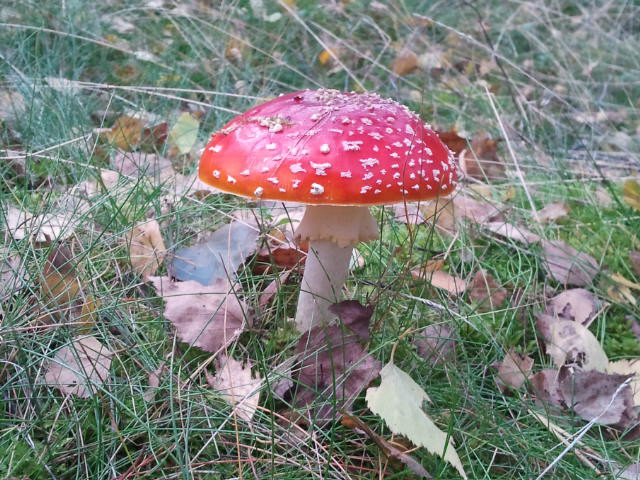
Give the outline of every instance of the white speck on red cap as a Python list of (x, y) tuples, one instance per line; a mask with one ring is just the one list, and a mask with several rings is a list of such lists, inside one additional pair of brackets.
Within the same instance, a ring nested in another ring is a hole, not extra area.
[(320, 145), (320, 152), (326, 154), (330, 152), (330, 148), (329, 144), (325, 144), (327, 143)]
[(311, 186), (310, 193), (314, 195), (320, 195), (324, 193), (324, 187), (321, 185), (316, 183), (312, 183)]

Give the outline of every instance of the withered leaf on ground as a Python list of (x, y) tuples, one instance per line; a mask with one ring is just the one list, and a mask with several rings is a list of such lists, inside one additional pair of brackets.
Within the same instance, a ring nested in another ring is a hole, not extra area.
[(507, 290), (501, 287), (496, 281), (493, 276), (484, 270), (479, 270), (467, 284), (467, 289), (469, 297), (473, 302), (477, 303), (479, 311), (488, 311), (493, 310), (500, 306), (506, 299), (508, 295)]
[(538, 218), (541, 222), (545, 223), (552, 222), (558, 222), (567, 219), (570, 212), (571, 211), (568, 205), (563, 202), (554, 202), (545, 206), (545, 207), (538, 211)]
[(548, 314), (561, 319), (575, 321), (589, 327), (600, 307), (599, 302), (593, 293), (585, 289), (579, 288), (564, 291), (549, 300), (546, 310)]
[(226, 224), (214, 232), (203, 242), (190, 247), (181, 248), (176, 250), (169, 268), (169, 272), (174, 278), (185, 281), (193, 280), (203, 285), (212, 285), (223, 279), (234, 279), (236, 271), (244, 261), (248, 257), (255, 253), (258, 233), (255, 229), (239, 222), (231, 222), (230, 224)]
[(560, 389), (558, 381), (559, 371), (552, 369), (543, 369), (530, 377), (530, 379), (532, 390), (536, 397), (536, 401), (540, 403), (556, 407), (564, 408), (565, 406)]
[(251, 421), (258, 406), (260, 394), (260, 388), (262, 384), (262, 380), (259, 374), (252, 374), (252, 366), (249, 362), (245, 367), (239, 360), (221, 355), (217, 359), (217, 370), (215, 376), (206, 372), (207, 381), (212, 388), (217, 391), (224, 400), (234, 407), (234, 411), (238, 417), (247, 422)]
[(560, 372), (559, 381), (560, 391), (564, 402), (582, 418), (589, 421), (594, 420), (599, 424), (617, 426), (624, 429), (636, 416), (633, 407), (633, 400), (631, 388), (627, 385), (621, 386), (631, 377), (627, 375), (609, 374), (594, 370), (575, 370), (569, 367), (563, 367)]
[(118, 149), (123, 150), (130, 151), (136, 148), (140, 142), (144, 125), (144, 121), (139, 118), (124, 115), (117, 119), (110, 131), (106, 132), (104, 135), (110, 143), (114, 144)]
[(640, 184), (637, 180), (630, 179), (624, 182), (623, 189), (623, 199), (633, 208), (640, 211)]
[(363, 345), (369, 338), (369, 321), (374, 309), (370, 307), (364, 307), (356, 301), (344, 301), (330, 307), (331, 312), (339, 316), (340, 324), (323, 327), (316, 327), (302, 336), (297, 344), (295, 353), (300, 356), (302, 364), (293, 389), (293, 404), (297, 407), (304, 407), (314, 404), (318, 405), (315, 409), (315, 420), (320, 421), (332, 420), (340, 409), (348, 410), (355, 399), (379, 373), (382, 364), (365, 351)]
[(175, 282), (168, 277), (149, 277), (156, 291), (162, 297), (165, 302), (164, 316), (174, 324), (178, 338), (188, 344), (210, 352), (217, 352), (226, 346), (236, 338), (250, 319), (247, 307), (237, 296), (227, 280), (223, 278), (212, 285), (204, 286), (195, 281)]
[(409, 74), (416, 70), (418, 67), (418, 56), (414, 52), (409, 49), (405, 48), (400, 51), (394, 59), (391, 67), (393, 72), (397, 75), (401, 76)]
[(640, 462), (637, 462), (624, 468), (620, 468), (615, 474), (615, 478), (618, 480), (640, 480)]
[(122, 175), (135, 178), (139, 178), (144, 176), (156, 178), (158, 180), (163, 180), (162, 176), (171, 176), (173, 172), (171, 161), (164, 157), (156, 154), (141, 152), (133, 152), (118, 150), (115, 154), (111, 161), (111, 168)]
[(559, 240), (554, 241), (542, 240), (544, 267), (549, 275), (562, 285), (583, 286), (590, 284), (599, 270), (599, 266), (596, 260), (587, 254), (579, 251)]
[(145, 221), (135, 225), (126, 237), (126, 243), (129, 250), (130, 261), (133, 271), (141, 275), (145, 279), (149, 276), (156, 273), (163, 260), (166, 250), (165, 245), (160, 230), (160, 226), (156, 220)]
[(181, 113), (176, 122), (169, 131), (168, 136), (169, 143), (178, 150), (179, 153), (184, 155), (189, 153), (196, 142), (199, 128), (199, 120), (190, 113), (188, 112)]
[(419, 354), (430, 365), (434, 365), (446, 363), (455, 359), (456, 334), (450, 326), (444, 323), (439, 323), (430, 325), (421, 330), (419, 334), (414, 338), (414, 344)]
[(17, 240), (28, 238), (36, 242), (43, 243), (50, 243), (56, 240), (61, 241), (66, 239), (73, 234), (75, 228), (82, 219), (72, 211), (67, 211), (59, 213), (45, 213), (38, 215), (21, 210), (13, 206), (9, 205), (3, 219), (2, 225), (11, 236)]
[(457, 296), (463, 293), (467, 287), (466, 283), (462, 278), (450, 274), (441, 270), (437, 270), (432, 272), (427, 272), (425, 278), (420, 278), (430, 283), (434, 286), (434, 287), (445, 290), (453, 296)]
[(537, 316), (536, 326), (545, 341), (547, 354), (551, 356), (556, 366), (561, 367), (565, 365), (576, 365), (586, 370), (592, 370), (605, 371), (608, 364), (608, 359), (601, 345), (592, 333), (582, 324), (572, 321), (554, 318), (540, 312)]
[(512, 347), (506, 354), (503, 360), (494, 364), (498, 371), (498, 376), (501, 383), (505, 386), (516, 389), (520, 388), (531, 375), (534, 360), (530, 356), (516, 352)]
[(106, 380), (111, 363), (112, 352), (93, 336), (75, 337), (70, 344), (57, 351), (53, 359), (49, 360), (44, 378), (46, 383), (57, 388), (65, 394), (71, 394), (86, 398), (95, 393)]
[(486, 132), (480, 132), (473, 136), (471, 143), (471, 149), (466, 149), (459, 153), (459, 160), (460, 166), (464, 173), (473, 178), (484, 181), (488, 181), (501, 180), (505, 179), (505, 165), (498, 156), (497, 151), (497, 146), (498, 140), (491, 139)]
[(9, 249), (0, 246), (0, 315), (3, 315), (3, 305), (12, 294), (25, 286), (28, 280), (28, 274), (22, 259), (16, 254), (10, 253)]
[(65, 308), (69, 308), (72, 302), (77, 298), (81, 288), (81, 284), (77, 275), (76, 266), (71, 249), (65, 245), (58, 245), (51, 250), (45, 263), (40, 281), (43, 297), (50, 301), (55, 305)]
[(640, 359), (629, 360), (625, 359), (612, 362), (609, 362), (606, 373), (624, 375), (631, 375), (633, 376), (630, 383), (630, 387), (632, 391), (634, 406), (640, 407)]
[(528, 230), (523, 227), (500, 221), (496, 221), (494, 222), (483, 222), (482, 227), (500, 236), (526, 244), (536, 243), (541, 240), (541, 237)]
[(437, 130), (436, 132), (441, 141), (457, 156), (465, 149), (467, 148), (468, 144), (466, 139), (460, 136), (456, 130), (454, 129), (447, 131), (441, 130)]

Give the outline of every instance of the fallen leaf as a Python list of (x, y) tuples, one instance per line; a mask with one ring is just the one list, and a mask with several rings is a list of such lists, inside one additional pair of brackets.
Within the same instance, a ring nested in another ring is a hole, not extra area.
[(427, 281), (437, 288), (445, 290), (455, 297), (465, 292), (466, 286), (465, 281), (461, 278), (440, 270), (437, 270), (426, 274), (425, 281)]
[(273, 267), (284, 268), (290, 269), (299, 266), (303, 266), (306, 258), (306, 252), (295, 243), (292, 232), (284, 232), (278, 229), (274, 229), (269, 232), (266, 243), (258, 252), (256, 256), (256, 261), (254, 265), (254, 272), (260, 274), (264, 274)]
[(292, 271), (293, 270), (284, 270), (280, 275), (267, 285), (260, 295), (258, 304), (262, 308), (266, 307), (269, 303), (273, 297), (282, 287), (286, 283), (288, 278)]
[(212, 285), (222, 280), (233, 279), (236, 271), (246, 258), (255, 253), (258, 233), (255, 229), (238, 222), (231, 222), (230, 224), (226, 224), (211, 234), (205, 241), (194, 246), (181, 248), (176, 250), (169, 268), (170, 274), (176, 279), (185, 281), (193, 280), (203, 285)]
[(418, 67), (418, 56), (414, 52), (409, 49), (405, 48), (400, 51), (393, 60), (391, 68), (393, 72), (397, 75), (402, 76), (407, 75), (415, 71)]
[(26, 108), (26, 103), (23, 96), (18, 91), (10, 90), (0, 89), (0, 120), (5, 121), (12, 121), (22, 115)]
[(39, 215), (35, 215), (18, 209), (9, 204), (4, 220), (6, 230), (14, 239), (18, 240), (28, 238), (38, 243), (50, 243), (56, 240), (61, 241), (66, 239), (72, 235), (77, 225), (83, 219), (72, 211), (62, 213), (47, 213)]
[(563, 285), (584, 286), (591, 283), (593, 279), (598, 272), (599, 266), (595, 259), (587, 254), (579, 251), (568, 245), (562, 241), (554, 241), (542, 240), (543, 256), (544, 261), (543, 265), (548, 274), (558, 282)]
[(633, 208), (640, 211), (640, 183), (635, 180), (628, 180), (624, 183), (623, 190), (623, 199)]
[(470, 150), (465, 149), (459, 153), (459, 165), (463, 172), (468, 176), (479, 180), (486, 181), (501, 180), (505, 179), (505, 165), (498, 156), (497, 151), (497, 145), (498, 141), (490, 138), (486, 132), (480, 132), (472, 137)]
[(605, 425), (617, 425), (623, 427), (634, 417), (632, 392), (629, 385), (620, 386), (631, 377), (626, 375), (609, 374), (594, 370), (585, 370), (571, 371), (572, 369), (564, 367), (560, 372), (559, 381), (560, 392), (566, 405), (583, 419)]
[(104, 135), (110, 143), (111, 143), (120, 150), (129, 151), (133, 150), (139, 145), (142, 135), (142, 130), (144, 126), (144, 122), (139, 118), (126, 115), (117, 118), (110, 131), (105, 132)]
[(620, 468), (615, 474), (615, 479), (620, 480), (640, 480), (640, 462), (637, 462), (624, 468)]
[(217, 369), (215, 376), (206, 372), (207, 381), (211, 387), (219, 393), (222, 398), (234, 408), (233, 412), (237, 414), (238, 417), (247, 422), (251, 422), (259, 403), (260, 391), (262, 380), (259, 374), (252, 374), (252, 365), (249, 363), (243, 367), (242, 363), (234, 358), (221, 355), (218, 360), (219, 367)]
[(527, 244), (535, 243), (540, 241), (541, 237), (520, 226), (518, 226), (504, 222), (499, 221), (495, 222), (484, 222), (482, 225), (483, 228), (503, 237)]
[(631, 281), (627, 279), (621, 275), (617, 273), (613, 273), (609, 275), (609, 278), (614, 281), (620, 285), (636, 290), (640, 290), (640, 284)]
[(639, 278), (640, 276), (640, 251), (632, 251), (630, 252), (629, 253), (629, 257), (631, 264), (632, 267), (635, 273)]
[(156, 219), (136, 224), (126, 238), (132, 270), (142, 276), (145, 281), (148, 276), (155, 274), (162, 262), (166, 251), (165, 245), (160, 231), (160, 227)]
[(548, 314), (561, 319), (575, 321), (587, 327), (590, 325), (599, 309), (600, 305), (596, 297), (592, 292), (580, 288), (565, 290), (548, 301), (546, 310)]
[(536, 327), (545, 340), (547, 354), (551, 356), (556, 366), (561, 367), (565, 365), (576, 365), (585, 370), (597, 370), (602, 372), (606, 370), (608, 363), (608, 359), (602, 347), (593, 334), (583, 325), (573, 321), (557, 319), (545, 314), (541, 313), (537, 315)]
[(558, 382), (558, 371), (551, 369), (543, 369), (530, 377), (531, 386), (538, 402), (552, 406), (564, 408), (565, 406)]
[(466, 139), (458, 135), (458, 132), (454, 129), (448, 131), (436, 130), (436, 132), (441, 141), (457, 156), (464, 150), (468, 147), (468, 143)]
[(382, 417), (389, 428), (395, 434), (402, 435), (406, 437), (417, 446), (426, 448), (429, 452), (440, 456), (454, 466), (463, 478), (467, 478), (458, 455), (453, 446), (453, 442), (449, 435), (438, 428), (435, 424), (425, 413), (422, 408), (423, 403), (430, 400), (428, 396), (411, 377), (392, 363), (387, 363), (380, 372), (381, 382), (380, 387), (372, 387), (367, 390), (366, 397), (367, 405), (372, 412)]
[(163, 179), (162, 177), (166, 176), (166, 172), (173, 172), (172, 164), (167, 158), (154, 154), (142, 152), (130, 152), (117, 150), (111, 162), (112, 169), (122, 175), (134, 178), (149, 177), (153, 177), (158, 180)]
[(229, 36), (226, 46), (225, 45), (224, 55), (229, 61), (234, 62), (239, 64), (242, 63), (244, 53), (247, 47), (247, 43), (236, 37)]
[(140, 143), (140, 148), (151, 151), (161, 149), (164, 145), (168, 137), (169, 128), (167, 122), (161, 122), (150, 127), (145, 127), (142, 131)]
[(339, 58), (342, 53), (342, 49), (339, 47), (328, 47), (320, 52), (318, 56), (318, 61), (321, 65), (328, 66), (332, 66), (338, 63), (336, 58)]
[(606, 291), (609, 298), (616, 303), (623, 304), (629, 304), (635, 306), (637, 303), (633, 294), (630, 288), (623, 285), (615, 284), (609, 286)]
[(571, 211), (568, 205), (563, 202), (555, 202), (545, 206), (545, 207), (538, 211), (538, 218), (542, 223), (557, 222), (562, 221), (567, 219), (570, 212)]
[[(395, 221), (410, 225), (415, 225), (424, 223), (439, 212), (434, 211), (430, 213), (427, 208), (419, 202), (412, 202), (410, 203), (397, 203), (392, 205), (391, 207), (393, 211)], [(443, 202), (441, 202), (440, 211), (445, 208)], [(433, 207), (437, 208), (434, 203)]]
[(479, 270), (467, 284), (466, 287), (470, 300), (478, 304), (479, 311), (488, 311), (493, 310), (500, 306), (506, 299), (508, 295), (507, 290), (501, 287), (496, 281), (492, 275), (483, 270)]
[(158, 368), (148, 373), (148, 388), (144, 392), (142, 396), (145, 401), (149, 402), (153, 401), (158, 391), (161, 379), (163, 375), (167, 370), (167, 366), (165, 362), (162, 362)]
[(640, 406), (640, 359), (625, 360), (625, 359), (612, 362), (609, 362), (606, 372), (610, 374), (627, 375), (632, 375), (632, 379), (630, 383), (630, 387), (632, 391), (634, 406)]
[(348, 428), (365, 432), (369, 437), (380, 449), (386, 457), (398, 460), (410, 469), (415, 474), (423, 478), (432, 478), (420, 463), (391, 443), (386, 440), (382, 437), (374, 432), (367, 424), (357, 417), (343, 413), (341, 420), (341, 424)]
[(251, 320), (247, 307), (237, 296), (226, 279), (220, 280), (212, 285), (204, 286), (195, 281), (175, 282), (168, 277), (149, 277), (158, 295), (162, 297), (165, 302), (164, 317), (171, 321), (176, 329), (176, 334), (181, 341), (209, 352), (216, 352), (228, 345), (242, 332), (246, 323)]
[(411, 270), (411, 274), (413, 278), (420, 280), (424, 279), (429, 274), (435, 271), (439, 271), (444, 267), (445, 261), (442, 259), (430, 259), (424, 264), (419, 267), (415, 268)]
[(608, 191), (601, 187), (597, 187), (594, 194), (595, 198), (597, 204), (603, 207), (609, 207), (612, 205), (613, 201)]
[(454, 210), (454, 214), (456, 218), (466, 218), (480, 224), (483, 224), (490, 221), (495, 221), (500, 219), (501, 213), (498, 208), (487, 202), (479, 201), (464, 195), (457, 195), (453, 198)]
[(515, 389), (519, 389), (531, 375), (534, 360), (529, 356), (516, 352), (512, 347), (506, 354), (503, 360), (494, 365), (498, 371), (498, 376), (503, 385)]
[(76, 266), (73, 258), (73, 254), (68, 246), (64, 245), (58, 245), (51, 250), (44, 265), (41, 280), (42, 295), (59, 307), (69, 308), (72, 302), (77, 298), (81, 288), (81, 283), (77, 277)]
[(176, 122), (169, 131), (168, 136), (169, 143), (176, 148), (181, 154), (185, 155), (189, 153), (196, 142), (199, 128), (199, 120), (194, 117), (190, 112), (183, 112), (178, 118)]
[(421, 330), (419, 334), (415, 337), (413, 342), (420, 356), (430, 365), (435, 365), (447, 363), (455, 359), (456, 336), (452, 328), (446, 324), (442, 323), (429, 325)]
[(64, 347), (57, 351), (53, 359), (49, 360), (44, 379), (47, 385), (56, 387), (62, 392), (69, 395), (75, 395), (86, 398), (98, 391), (107, 378), (111, 363), (112, 352), (92, 335), (84, 337), (75, 337), (70, 345)]
[(369, 339), (369, 322), (374, 309), (360, 305), (357, 301), (344, 301), (330, 306), (330, 311), (339, 316), (340, 324), (314, 328), (301, 337), (294, 351), (302, 360), (293, 394), (293, 404), (297, 407), (305, 407), (315, 404), (315, 421), (324, 421), (334, 419), (339, 409), (348, 411), (352, 403), (364, 388), (377, 376), (380, 369), (380, 363), (364, 350), (363, 344)]

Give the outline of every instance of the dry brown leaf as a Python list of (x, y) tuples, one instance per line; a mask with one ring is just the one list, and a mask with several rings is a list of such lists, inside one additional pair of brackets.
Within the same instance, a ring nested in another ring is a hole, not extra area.
[[(394, 220), (403, 223), (410, 225), (414, 225), (424, 223), (437, 212), (435, 211), (431, 213), (427, 211), (423, 212), (425, 205), (415, 202), (410, 203), (396, 203), (391, 206), (394, 214)], [(438, 206), (440, 211), (445, 208), (443, 203)], [(434, 203), (433, 207), (436, 208)]]
[(506, 299), (508, 295), (507, 290), (501, 287), (496, 281), (493, 276), (488, 273), (484, 270), (479, 270), (467, 284), (467, 290), (470, 299), (478, 304), (479, 311), (488, 311), (493, 310), (500, 306)]
[(494, 233), (503, 237), (527, 244), (535, 243), (540, 241), (541, 237), (520, 226), (518, 226), (508, 223), (500, 221), (494, 222), (486, 222), (482, 224), (482, 227)]
[(370, 307), (364, 307), (356, 301), (343, 301), (330, 307), (331, 312), (339, 316), (340, 326), (334, 325), (323, 327), (317, 327), (301, 336), (295, 351), (302, 361), (293, 395), (293, 404), (298, 407), (304, 407), (315, 403), (321, 405), (315, 409), (315, 420), (324, 421), (334, 419), (339, 409), (348, 410), (355, 399), (378, 375), (382, 365), (365, 351), (363, 345), (369, 340), (369, 321), (374, 309)]
[(571, 211), (568, 205), (563, 202), (555, 202), (545, 206), (545, 207), (538, 211), (538, 218), (541, 222), (545, 223), (554, 222), (559, 222), (567, 219), (570, 212)]
[(125, 115), (117, 119), (110, 131), (104, 133), (104, 135), (110, 143), (114, 144), (118, 149), (128, 151), (134, 150), (139, 145), (141, 140), (144, 123), (141, 119)]
[(55, 305), (67, 308), (70, 307), (72, 302), (77, 298), (81, 288), (81, 284), (77, 276), (76, 266), (73, 258), (73, 254), (68, 246), (64, 245), (60, 245), (53, 248), (49, 254), (44, 266), (41, 279), (42, 294), (47, 299), (54, 302)]
[(466, 139), (458, 135), (458, 132), (454, 129), (448, 131), (436, 130), (436, 132), (441, 141), (457, 156), (465, 149), (467, 148), (468, 144)]
[(149, 221), (136, 224), (127, 236), (126, 240), (129, 251), (130, 260), (133, 271), (141, 275), (145, 281), (148, 276), (155, 274), (162, 262), (166, 251), (165, 245), (160, 230), (160, 226), (156, 220)]
[(329, 47), (326, 49), (322, 50), (318, 56), (318, 61), (321, 65), (326, 66), (333, 66), (338, 63), (336, 59), (343, 53), (341, 47)]
[(413, 278), (419, 280), (424, 279), (426, 275), (435, 271), (441, 270), (444, 266), (445, 261), (442, 259), (430, 259), (424, 264), (419, 267), (415, 268), (411, 270), (411, 274)]
[(86, 398), (95, 393), (107, 379), (113, 353), (93, 336), (75, 337), (71, 344), (57, 351), (53, 359), (49, 360), (47, 370), (44, 377), (46, 383), (57, 388), (65, 394), (71, 394)]
[(158, 391), (161, 379), (163, 375), (167, 369), (166, 363), (162, 362), (158, 368), (148, 373), (148, 387), (143, 394), (143, 399), (147, 402), (153, 401)]
[(455, 218), (465, 218), (481, 224), (491, 221), (501, 220), (502, 215), (499, 209), (493, 205), (487, 202), (476, 200), (464, 195), (456, 195), (453, 199)]
[(633, 251), (629, 252), (629, 257), (631, 265), (632, 268), (637, 276), (640, 277), (640, 251)]
[(623, 199), (633, 208), (640, 211), (640, 183), (635, 180), (628, 180), (624, 183), (623, 190)]
[(480, 132), (472, 137), (471, 144), (471, 149), (466, 149), (460, 152), (459, 157), (459, 161), (460, 167), (464, 173), (470, 177), (480, 180), (486, 181), (501, 180), (505, 179), (505, 165), (498, 156), (497, 151), (497, 146), (498, 140), (491, 139), (486, 132)]
[(280, 275), (271, 282), (267, 286), (260, 295), (258, 304), (262, 308), (266, 307), (273, 297), (278, 291), (286, 283), (289, 276), (293, 270), (284, 270)]
[(38, 243), (50, 243), (56, 240), (61, 241), (66, 239), (72, 235), (76, 226), (82, 219), (72, 211), (68, 211), (61, 213), (47, 213), (39, 215), (35, 215), (18, 209), (9, 205), (4, 219), (5, 223), (4, 227), (11, 236), (17, 240), (28, 238)]
[(455, 297), (463, 293), (466, 289), (466, 282), (461, 278), (440, 270), (439, 270), (425, 274), (424, 280), (432, 284), (434, 287), (445, 290)]
[(501, 362), (497, 362), (494, 366), (498, 369), (498, 376), (503, 385), (510, 388), (519, 389), (531, 375), (534, 360), (529, 356), (516, 352), (512, 347), (506, 354), (504, 358)]
[(621, 360), (610, 362), (607, 368), (607, 373), (623, 375), (633, 375), (630, 385), (632, 391), (634, 406), (640, 406), (640, 359), (634, 359), (632, 360)]
[(560, 372), (559, 381), (560, 391), (564, 402), (582, 418), (589, 421), (593, 420), (598, 424), (618, 426), (624, 428), (636, 415), (633, 409), (633, 399), (631, 389), (628, 385), (620, 388), (623, 383), (629, 379), (630, 375), (609, 374), (594, 370), (580, 370), (574, 371), (570, 368), (563, 367)]
[(397, 75), (402, 76), (407, 75), (415, 71), (418, 67), (418, 56), (414, 52), (406, 48), (399, 51), (392, 63), (391, 70)]
[(172, 163), (166, 158), (156, 154), (141, 152), (133, 152), (118, 150), (112, 160), (111, 165), (112, 169), (125, 176), (136, 178), (140, 178), (145, 176), (160, 179), (163, 171), (173, 173)]
[(558, 381), (559, 372), (557, 370), (549, 369), (544, 369), (531, 376), (530, 380), (533, 393), (536, 395), (536, 401), (556, 407), (565, 407)]
[(164, 145), (167, 139), (169, 131), (168, 122), (161, 122), (150, 127), (145, 127), (142, 131), (140, 143), (141, 148), (148, 151), (160, 150)]
[(548, 315), (540, 313), (537, 317), (536, 325), (538, 330), (544, 338), (547, 354), (551, 356), (556, 366), (561, 367), (565, 365), (576, 365), (585, 370), (597, 370), (602, 372), (606, 370), (608, 363), (608, 359), (601, 345), (592, 333), (582, 324), (572, 321), (554, 318)]
[(635, 298), (631, 290), (627, 286), (616, 284), (607, 287), (607, 294), (610, 299), (617, 303), (622, 304), (629, 304), (635, 306), (637, 303)]
[(157, 294), (161, 296), (165, 302), (164, 316), (174, 324), (178, 338), (188, 344), (210, 352), (218, 352), (236, 338), (250, 319), (246, 305), (238, 298), (226, 279), (220, 280), (213, 285), (203, 286), (194, 281), (174, 282), (168, 277), (150, 277), (149, 281), (153, 284)]
[(207, 381), (211, 387), (219, 393), (222, 398), (234, 408), (234, 412), (240, 418), (247, 422), (251, 422), (259, 403), (260, 391), (262, 380), (259, 374), (252, 374), (252, 365), (249, 363), (243, 367), (242, 363), (234, 358), (221, 355), (218, 361), (218, 366), (215, 376), (206, 372)]
[(233, 36), (229, 36), (224, 52), (224, 56), (229, 60), (236, 63), (242, 63), (244, 54), (247, 47), (247, 43)]
[(547, 313), (561, 319), (575, 321), (587, 327), (590, 325), (599, 309), (600, 305), (596, 297), (592, 292), (579, 288), (564, 291), (551, 299), (547, 304)]
[(585, 253), (579, 251), (559, 240), (554, 241), (542, 240), (542, 244), (544, 261), (543, 265), (549, 275), (562, 285), (583, 286), (590, 284), (595, 276), (598, 272), (599, 266), (595, 259)]
[(637, 462), (624, 468), (620, 468), (619, 470), (615, 472), (615, 479), (620, 480), (640, 480), (640, 462)]
[(602, 187), (597, 187), (595, 194), (595, 199), (597, 204), (603, 207), (610, 207), (613, 202), (609, 192)]
[(609, 278), (618, 284), (635, 290), (640, 290), (640, 284), (631, 281), (627, 279), (621, 275), (617, 273), (610, 273)]
[(451, 327), (443, 323), (429, 325), (423, 329), (415, 338), (413, 342), (418, 352), (429, 365), (434, 365), (447, 363), (455, 359), (456, 335)]

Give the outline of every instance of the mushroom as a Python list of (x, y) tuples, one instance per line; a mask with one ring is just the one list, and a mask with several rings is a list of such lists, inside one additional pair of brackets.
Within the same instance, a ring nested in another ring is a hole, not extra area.
[(303, 218), (295, 233), (296, 240), (310, 242), (295, 319), (297, 329), (302, 333), (333, 318), (327, 307), (338, 300), (346, 277), (353, 248), (360, 242), (378, 238), (378, 226), (368, 207), (374, 205), (425, 200), (450, 193), (457, 183), (457, 173), (452, 154), (433, 130), (408, 108), (392, 100), (368, 93), (356, 94), (323, 89), (289, 93), (257, 106), (232, 120), (212, 136), (202, 155), (199, 170), (201, 180), (223, 191), (246, 197), (304, 203), (308, 205)]

